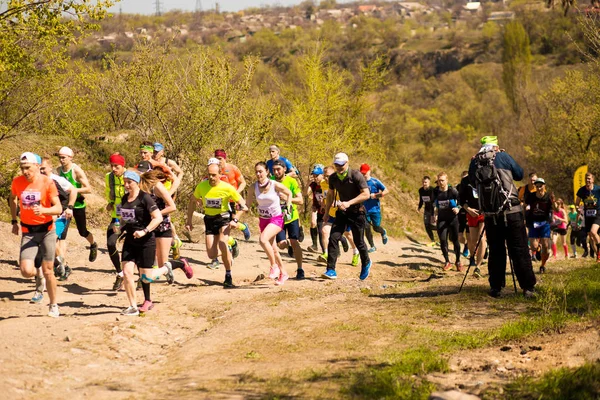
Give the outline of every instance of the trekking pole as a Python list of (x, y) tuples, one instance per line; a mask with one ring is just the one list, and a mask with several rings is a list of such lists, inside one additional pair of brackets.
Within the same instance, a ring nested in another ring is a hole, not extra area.
[(511, 270), (511, 271), (513, 282), (515, 293), (516, 294), (518, 293), (517, 289), (515, 276), (512, 259), (509, 253), (509, 259)]
[(469, 265), (466, 272), (461, 285), (459, 289), (458, 293), (460, 293), (465, 283), (467, 277), (469, 273), (471, 265), (472, 265), (479, 247), (481, 243), (482, 238), (485, 232), (485, 224), (484, 226), (481, 233), (479, 237), (475, 248), (472, 254), (470, 255), (469, 260)]

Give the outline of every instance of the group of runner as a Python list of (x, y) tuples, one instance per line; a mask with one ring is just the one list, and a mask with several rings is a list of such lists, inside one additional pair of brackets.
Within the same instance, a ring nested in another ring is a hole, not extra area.
[[(381, 211), (379, 199), (389, 192), (382, 183), (371, 175), (370, 167), (365, 163), (357, 170), (350, 169), (347, 154), (337, 153), (331, 166), (316, 165), (312, 170), (309, 188), (303, 193), (297, 180), (298, 172), (288, 159), (281, 157), (277, 146), (270, 146), (270, 160), (255, 164), (256, 182), (248, 187), (238, 167), (227, 162), (226, 150), (218, 149), (208, 161), (205, 179), (196, 185), (188, 203), (186, 229), (193, 230), (193, 217), (199, 204), (204, 214), (206, 250), (211, 262), (206, 266), (214, 270), (219, 267), (219, 255), (225, 268), (224, 287), (233, 287), (231, 271), (233, 260), (240, 253), (238, 244), (231, 234), (231, 228), (240, 230), (248, 241), (251, 235), (249, 226), (239, 220), (249, 207), (241, 194), (248, 188), (248, 205), (257, 202), (260, 232), (259, 242), (270, 262), (269, 277), (282, 286), (289, 277), (279, 251), (287, 249), (296, 262), (296, 279), (304, 279), (302, 240), (303, 234), (297, 206), (304, 204), (304, 195), (312, 197), (311, 251), (323, 250), (319, 258), (328, 263), (323, 278), (336, 279), (335, 268), (339, 250), (338, 242), (343, 239), (344, 249), (353, 248), (352, 266), (361, 263), (360, 280), (368, 277), (371, 265), (368, 253), (377, 251), (369, 228), (367, 235), (370, 249), (364, 242), (365, 229), (369, 226), (382, 235), (383, 244), (387, 242), (387, 232), (381, 226)], [(181, 241), (169, 216), (177, 209), (174, 199), (184, 173), (176, 162), (164, 157), (164, 146), (159, 143), (143, 142), (140, 147), (140, 161), (129, 169), (123, 155), (114, 152), (109, 158), (111, 171), (105, 177), (106, 210), (112, 215), (106, 231), (107, 250), (116, 275), (112, 290), (125, 289), (128, 303), (122, 315), (134, 316), (152, 309), (151, 284), (164, 276), (169, 284), (174, 281), (174, 269), (181, 269), (189, 279), (193, 277), (193, 270), (185, 258), (180, 258)], [(89, 262), (97, 259), (97, 244), (87, 228), (85, 195), (91, 192), (90, 183), (81, 167), (73, 163), (74, 152), (65, 146), (57, 152), (61, 166), (54, 175), (50, 157), (43, 158), (27, 151), (20, 156), (21, 175), (13, 180), (9, 202), (12, 216), (12, 231), (17, 236), (22, 231), (19, 265), (23, 277), (35, 277), (36, 287), (32, 301), (38, 303), (43, 300), (43, 291), (47, 290), (50, 302), (48, 316), (60, 316), (57, 300), (56, 280), (67, 280), (71, 272), (66, 259), (66, 237), (71, 219), (75, 219), (79, 234), (90, 243)], [(143, 290), (144, 303), (137, 307), (135, 267), (140, 275), (136, 285)], [(120, 255), (118, 245), (120, 241), (123, 246)]]

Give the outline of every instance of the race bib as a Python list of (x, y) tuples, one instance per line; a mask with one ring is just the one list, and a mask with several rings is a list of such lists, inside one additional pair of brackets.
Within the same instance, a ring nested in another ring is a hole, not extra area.
[(439, 209), (445, 209), (449, 208), (450, 204), (450, 201), (448, 200), (440, 200), (439, 202), (438, 200), (438, 205)]
[(537, 228), (541, 228), (545, 226), (546, 224), (547, 226), (547, 222), (545, 221), (541, 221), (543, 222), (535, 222), (533, 223), (533, 227), (537, 229)]
[(422, 196), (422, 201), (426, 203), (429, 203), (431, 200), (430, 196)]
[(587, 209), (589, 210), (585, 210), (585, 216), (588, 217), (592, 217), (596, 216), (596, 214), (597, 210), (593, 209)]
[(131, 209), (121, 208), (121, 216), (122, 220), (128, 222), (132, 222), (136, 220), (135, 213), (135, 209)]
[(259, 206), (258, 209), (260, 219), (261, 218), (270, 218), (272, 217), (280, 214), (280, 210), (277, 208), (272, 206), (264, 207)]
[(28, 191), (24, 191), (21, 197), (21, 202), (24, 209), (31, 209), (36, 205), (40, 205), (41, 201), (41, 192)]
[(213, 199), (209, 198), (206, 198), (206, 208), (217, 209), (221, 209), (222, 205), (222, 198), (217, 198)]

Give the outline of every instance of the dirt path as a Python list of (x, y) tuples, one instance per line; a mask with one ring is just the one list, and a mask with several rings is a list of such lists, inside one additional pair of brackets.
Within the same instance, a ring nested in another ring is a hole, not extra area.
[[(496, 326), (518, 313), (518, 309), (499, 309), (484, 295), (487, 282), (470, 278), (465, 293), (481, 300), (475, 306), (454, 300), (462, 275), (450, 272), (437, 279), (427, 279), (433, 271), (440, 272), (441, 258), (438, 251), (406, 241), (391, 241), (373, 254), (374, 267), (371, 277), (365, 283), (358, 280), (359, 268), (349, 266), (351, 254), (343, 254), (338, 265), (338, 281), (324, 281), (320, 277), (325, 265), (316, 263), (315, 254), (306, 254), (306, 281), (291, 280), (281, 288), (257, 276), (268, 273), (266, 258), (255, 239), (241, 243), (241, 254), (233, 267), (234, 289), (223, 289), (224, 269), (209, 270), (203, 244), (185, 243), (182, 254), (193, 264), (195, 275), (190, 281), (178, 270), (174, 286), (163, 283), (152, 285), (156, 308), (141, 318), (121, 317), (120, 312), (126, 304), (126, 294), (109, 290), (113, 282), (112, 267), (105, 250), (103, 231), (94, 231), (102, 249), (97, 261), (89, 264), (85, 241), (74, 232), (70, 235), (68, 262), (75, 270), (67, 282), (60, 283), (59, 296), (62, 316), (58, 319), (47, 318), (47, 294), (42, 305), (30, 304), (34, 281), (21, 278), (16, 266), (19, 239), (11, 235), (9, 224), (0, 223), (0, 239), (4, 244), (0, 250), (0, 391), (9, 399), (84, 397), (97, 399), (160, 398), (177, 393), (177, 398), (245, 398), (262, 397), (273, 377), (297, 376), (357, 368), (365, 362), (381, 360), (389, 354), (391, 348), (402, 347), (401, 338), (409, 329), (428, 328), (464, 330)], [(581, 364), (584, 360), (600, 357), (597, 331), (592, 327), (579, 327), (563, 335), (540, 338), (521, 345), (543, 347), (521, 356), (518, 348), (502, 352), (497, 349), (483, 349), (451, 357), (452, 373), (430, 377), (442, 387), (464, 386), (475, 392), (489, 383), (504, 381), (521, 372), (539, 373), (556, 366)], [(297, 397), (336, 397), (339, 389), (324, 381), (295, 389)], [(290, 258), (285, 257), (289, 273), (295, 270)], [(424, 298), (432, 300), (425, 309), (421, 304)]]

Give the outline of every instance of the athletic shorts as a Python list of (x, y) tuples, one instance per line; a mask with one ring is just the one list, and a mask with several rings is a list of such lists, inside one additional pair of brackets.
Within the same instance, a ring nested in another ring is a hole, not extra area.
[(170, 220), (165, 221), (164, 219), (154, 231), (154, 233), (156, 238), (171, 238), (173, 237), (173, 233), (171, 224)]
[(125, 242), (123, 246), (121, 261), (124, 262), (134, 262), (138, 268), (143, 268), (148, 269), (153, 268), (156, 254), (156, 241), (152, 238), (142, 245), (138, 245)]
[(25, 260), (35, 260), (38, 250), (43, 254), (43, 261), (53, 261), (55, 257), (56, 241), (57, 239), (56, 234), (54, 229), (45, 232), (35, 233), (23, 233), (21, 242), (20, 257), (20, 261)]
[(474, 217), (467, 213), (467, 225), (470, 227), (477, 227), (479, 224), (484, 223), (484, 215), (479, 215), (475, 217)]
[(463, 212), (459, 212), (457, 216), (459, 225), (459, 233), (463, 233), (466, 229), (468, 232), (467, 225), (467, 214), (469, 213)]
[[(336, 218), (335, 217), (329, 216), (328, 220), (326, 224), (332, 226), (335, 222)], [(345, 232), (351, 232), (351, 226), (347, 224)]]
[(299, 220), (297, 219), (284, 225), (283, 229), (277, 234), (276, 238), (276, 242), (278, 243), (286, 240), (286, 232), (288, 238), (298, 240), (300, 231), (300, 227)]
[(533, 225), (529, 229), (529, 233), (528, 237), (530, 238), (537, 239), (550, 238), (551, 234), (550, 223), (546, 222), (533, 222)]
[(600, 216), (596, 215), (597, 216), (589, 217), (585, 217), (585, 227), (586, 233), (589, 233), (591, 230), (592, 225), (595, 224), (600, 225)]
[(378, 227), (381, 225), (381, 221), (382, 217), (381, 212), (376, 211), (374, 212), (367, 212), (366, 215), (366, 221), (369, 223), (373, 226)]
[(205, 230), (205, 235), (219, 235), (221, 232), (221, 228), (228, 225), (231, 220), (229, 212), (223, 214), (219, 214), (215, 216), (210, 216), (206, 215), (204, 216)]
[(560, 235), (566, 235), (567, 233), (567, 229), (559, 228), (554, 228), (556, 229), (552, 229), (552, 231)]
[(260, 232), (263, 232), (269, 224), (272, 224), (278, 227), (283, 230), (284, 226), (284, 223), (283, 214), (281, 214), (276, 216), (268, 218), (259, 218), (259, 224)]

